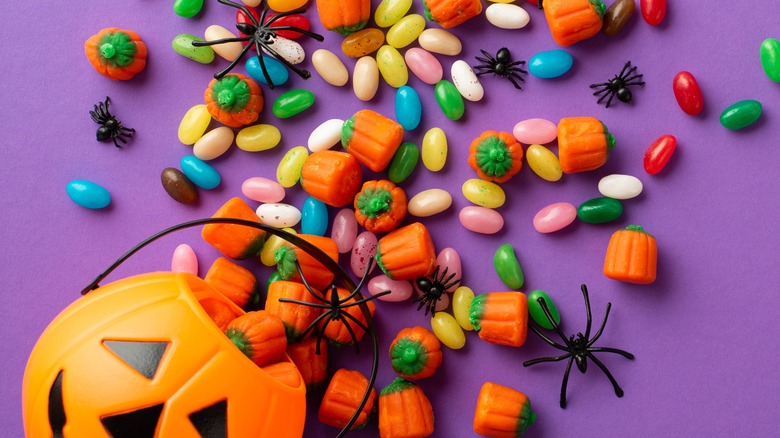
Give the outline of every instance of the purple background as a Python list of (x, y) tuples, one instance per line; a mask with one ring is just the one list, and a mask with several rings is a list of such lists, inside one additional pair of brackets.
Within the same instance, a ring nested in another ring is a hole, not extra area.
[[(486, 98), (467, 105), (465, 118), (455, 123), (444, 118), (435, 101), (432, 88), (411, 76), (409, 83), (422, 96), (423, 123), (405, 139), (420, 144), (426, 130), (437, 125), (447, 132), (450, 154), (444, 171), (433, 174), (421, 165), (403, 185), (410, 196), (433, 186), (451, 191), (454, 204), (446, 213), (423, 221), (431, 229), (437, 249), (456, 247), (464, 263), (464, 283), (480, 293), (505, 289), (491, 265), (493, 251), (504, 242), (513, 244), (526, 275), (524, 290), (543, 289), (555, 298), (568, 334), (585, 329), (584, 308), (578, 285), (588, 283), (596, 324), (609, 301), (614, 307), (600, 345), (622, 348), (636, 354), (633, 362), (614, 355), (600, 355), (626, 392), (617, 400), (607, 379), (592, 363), (587, 374), (571, 372), (567, 410), (557, 407), (564, 362), (523, 368), (522, 361), (557, 353), (532, 334), (521, 349), (487, 344), (470, 332), (464, 349), (445, 352), (444, 363), (434, 378), (420, 382), (435, 408), (435, 436), (470, 436), (476, 396), (482, 383), (489, 380), (519, 389), (529, 396), (539, 418), (527, 436), (734, 436), (768, 436), (780, 426), (776, 407), (780, 401), (780, 350), (774, 336), (780, 329), (777, 225), (780, 221), (775, 166), (779, 159), (780, 86), (765, 77), (757, 51), (764, 38), (780, 36), (774, 1), (712, 3), (672, 1), (664, 24), (652, 28), (636, 13), (623, 33), (611, 39), (601, 35), (570, 48), (576, 64), (563, 79), (543, 80), (529, 76), (521, 92), (499, 77), (483, 76)], [(311, 130), (328, 118), (346, 118), (365, 106), (393, 117), (394, 89), (383, 83), (372, 103), (358, 101), (349, 85), (338, 89), (323, 82), (306, 59), (303, 65), (314, 73), (308, 82), (292, 75), (289, 83), (275, 90), (264, 89), (266, 104), (259, 122), (275, 124), (283, 133), (282, 143), (273, 150), (252, 154), (234, 148), (212, 163), (224, 177), (220, 188), (200, 192), (201, 203), (188, 207), (172, 201), (160, 186), (159, 174), (192, 150), (177, 141), (177, 125), (188, 108), (202, 102), (203, 91), (223, 59), (205, 67), (173, 53), (169, 44), (178, 33), (201, 34), (210, 23), (232, 27), (235, 11), (210, 1), (196, 19), (182, 19), (172, 12), (172, 0), (111, 2), (86, 0), (31, 4), (8, 1), (0, 17), (4, 107), (0, 132), (3, 161), (0, 219), (2, 224), (1, 367), (0, 429), (7, 436), (22, 436), (21, 383), (27, 358), (42, 330), (96, 275), (142, 238), (173, 224), (210, 215), (228, 198), (241, 195), (240, 184), (253, 175), (273, 178), (278, 161), (290, 147), (305, 143)], [(564, 116), (600, 117), (615, 135), (618, 143), (607, 164), (596, 171), (566, 176), (556, 184), (543, 181), (526, 168), (506, 185), (505, 227), (498, 235), (486, 236), (468, 232), (458, 223), (457, 212), (468, 203), (459, 192), (461, 183), (475, 174), (466, 164), (469, 142), (486, 129), (510, 131), (516, 122), (536, 116), (557, 122)], [(577, 223), (554, 235), (540, 235), (530, 225), (535, 212), (552, 202), (567, 201), (576, 205), (598, 195), (597, 180), (611, 173), (633, 174), (644, 182), (644, 194), (625, 203), (625, 212), (618, 222), (599, 226)], [(494, 29), (482, 15), (453, 30), (465, 43), (460, 57), (437, 56), (447, 72), (457, 58), (471, 63), (481, 47), (492, 53), (507, 45), (515, 58), (526, 60), (539, 51), (556, 49), (541, 12), (527, 5), (532, 22), (525, 30)], [(651, 286), (635, 286), (609, 280), (601, 272), (605, 248), (613, 230), (639, 223), (658, 238), (658, 280)], [(129, 82), (113, 82), (97, 74), (84, 57), (83, 42), (106, 26), (137, 30), (150, 49), (147, 70)], [(108, 279), (169, 268), (172, 251), (181, 242), (196, 248), (202, 275), (219, 253), (201, 240), (197, 230), (188, 230), (153, 245), (128, 262)], [(384, 352), (400, 328), (430, 323), (411, 303), (378, 303), (377, 319), (382, 355), (376, 388), (386, 386), (394, 376)], [(596, 104), (587, 85), (609, 79), (629, 59), (638, 66), (648, 85), (633, 89), (635, 102), (607, 109)], [(138, 133), (123, 150), (98, 142), (87, 110), (110, 94), (116, 115)], [(674, 74), (685, 69), (696, 75), (707, 101), (703, 115), (687, 117), (677, 105), (670, 87)], [(112, 192), (112, 205), (101, 212), (80, 208), (67, 198), (64, 187), (72, 179), (92, 179)], [(757, 124), (740, 132), (727, 131), (717, 122), (722, 109), (742, 99), (759, 99), (765, 112)], [(271, 103), (281, 92), (306, 87), (318, 96), (314, 107), (293, 119), (278, 120), (270, 112)], [(642, 169), (643, 152), (654, 139), (666, 132), (678, 137), (678, 150), (661, 175), (649, 176)], [(309, 54), (323, 46), (339, 54), (351, 71), (355, 61), (340, 54), (341, 36), (322, 30), (311, 0), (313, 28), (325, 34), (326, 42), (301, 41)], [(332, 350), (331, 373), (341, 365), (369, 373), (369, 354)], [(321, 391), (311, 401), (307, 436), (335, 435), (336, 430), (319, 424), (315, 417)], [(306, 196), (299, 187), (287, 190), (285, 201), (299, 207)], [(264, 282), (271, 271), (258, 263), (249, 264)], [(356, 436), (375, 436), (376, 421)]]

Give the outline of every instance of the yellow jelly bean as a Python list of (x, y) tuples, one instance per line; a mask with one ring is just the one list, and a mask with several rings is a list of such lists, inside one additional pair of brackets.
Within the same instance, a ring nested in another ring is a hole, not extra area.
[(375, 12), (374, 17), (377, 26), (384, 28), (389, 27), (395, 24), (404, 17), (404, 16), (410, 9), (412, 5), (412, 0), (383, 0), (378, 6)]
[(391, 27), (388, 31), (386, 37), (387, 43), (391, 46), (397, 48), (403, 48), (414, 42), (425, 29), (425, 21), (424, 17), (418, 14), (412, 14), (403, 18)]
[(402, 55), (395, 48), (388, 45), (383, 45), (378, 51), (376, 57), (378, 68), (384, 80), (391, 86), (395, 88), (399, 88), (407, 83), (408, 79), (408, 70)]
[(473, 291), (468, 287), (464, 286), (460, 286), (454, 291), (452, 302), (454, 316), (459, 325), (465, 330), (470, 331), (474, 330), (474, 326), (470, 323), (469, 315), (470, 307), (475, 295)]
[(526, 159), (533, 172), (543, 179), (551, 182), (558, 181), (562, 176), (562, 171), (558, 157), (551, 151), (543, 146), (534, 144), (529, 146), (526, 152)]
[(281, 140), (281, 134), (278, 128), (272, 125), (266, 124), (259, 124), (241, 129), (236, 138), (236, 145), (242, 150), (250, 152), (256, 152), (270, 149), (278, 145)]
[[(275, 235), (271, 235), (264, 245), (260, 255), (261, 261), (265, 266), (271, 267), (276, 266), (276, 262), (274, 258), (276, 250), (287, 242), (283, 239)], [(297, 234), (293, 228), (283, 228), (282, 230), (292, 234)]]
[(303, 146), (296, 146), (288, 151), (282, 158), (277, 168), (277, 180), (283, 187), (288, 188), (292, 187), (300, 180), (302, 167), (309, 154), (307, 148)]
[(206, 105), (200, 104), (189, 109), (181, 120), (178, 130), (178, 137), (181, 142), (186, 145), (191, 145), (195, 143), (203, 136), (211, 121), (211, 116), (208, 111)]
[(448, 313), (444, 312), (436, 312), (435, 316), (431, 319), (431, 326), (434, 333), (441, 343), (452, 349), (461, 349), (465, 344), (466, 339), (463, 330), (454, 317)]
[(506, 197), (502, 188), (494, 183), (480, 179), (479, 178), (470, 179), (463, 183), (462, 188), (462, 192), (465, 198), (474, 204), (488, 208), (499, 208), (505, 203)]
[(446, 136), (443, 130), (437, 127), (434, 127), (427, 131), (422, 142), (422, 160), (425, 167), (432, 172), (438, 172), (443, 168), (446, 162), (448, 151), (448, 145)]

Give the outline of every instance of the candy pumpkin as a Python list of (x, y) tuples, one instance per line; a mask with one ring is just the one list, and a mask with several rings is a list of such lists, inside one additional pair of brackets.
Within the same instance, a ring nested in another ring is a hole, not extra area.
[(220, 257), (213, 262), (204, 279), (207, 283), (238, 306), (242, 308), (251, 308), (256, 307), (260, 300), (259, 282), (252, 272), (240, 265), (224, 257)]
[(398, 377), (391, 384), (382, 389), (379, 398), (379, 433), (381, 438), (400, 438), (425, 437), (434, 433), (434, 419), (432, 405), (419, 386), (408, 380)]
[(230, 127), (241, 128), (256, 122), (263, 108), (264, 102), (261, 88), (255, 81), (244, 75), (232, 73), (224, 76), (220, 79), (212, 79), (204, 94), (205, 103), (211, 116), (220, 122)]
[(434, 245), (428, 230), (423, 224), (417, 222), (392, 231), (377, 242), (377, 252), (375, 257), (378, 265), (385, 274), (393, 280), (409, 280), (430, 275), (436, 267), (436, 254)]
[(301, 170), (301, 184), (304, 190), (312, 197), (330, 206), (341, 207), (350, 203), (358, 192), (362, 181), (362, 169), (356, 158), (352, 155), (344, 152), (326, 150), (312, 153), (305, 161)]
[(611, 236), (608, 246), (603, 269), (605, 275), (609, 278), (630, 283), (643, 284), (649, 284), (654, 282), (656, 278), (657, 260), (657, 244), (655, 238), (644, 230), (641, 226), (630, 225), (626, 228), (617, 231)]
[(371, 11), (371, 4), (370, 0), (317, 0), (316, 3), (320, 20), (326, 29), (339, 33), (346, 36), (364, 28), (367, 24)]
[[(261, 252), (265, 239), (266, 231), (236, 224), (217, 223), (205, 225), (202, 230), (202, 238), (228, 257), (240, 260), (255, 256)], [(234, 197), (227, 201), (212, 217), (217, 218), (231, 218), (248, 220), (260, 223), (260, 219), (249, 205), (240, 198)]]
[(265, 311), (250, 312), (235, 319), (228, 325), (225, 334), (236, 347), (256, 364), (262, 366), (280, 361), (284, 357), (287, 344), (284, 325), (278, 317)]
[[(331, 344), (338, 347), (355, 344), (360, 341), (366, 332), (355, 323), (351, 318), (345, 317), (340, 319), (333, 319), (320, 321), (319, 328)], [(354, 296), (341, 304), (341, 313), (348, 313), (364, 326), (368, 325), (366, 318), (360, 306), (353, 304), (360, 300), (360, 296)], [(346, 289), (340, 288), (334, 289), (323, 295), (329, 302), (334, 292), (338, 294), (339, 301), (344, 300), (351, 294)], [(366, 301), (365, 303), (372, 318), (376, 310), (376, 306), (373, 301)], [(350, 331), (354, 334), (354, 340)], [(345, 325), (349, 323), (349, 328)]]
[[(333, 376), (323, 397), (318, 413), (319, 422), (338, 428), (344, 428), (357, 410), (368, 387), (368, 380), (362, 373), (353, 370), (339, 369)], [(377, 397), (376, 390), (372, 388), (368, 399), (355, 422), (349, 430), (362, 429), (368, 423)]]
[(388, 180), (372, 180), (364, 183), (360, 192), (356, 195), (354, 200), (355, 216), (359, 225), (373, 233), (380, 233), (392, 231), (403, 221), (407, 212), (407, 198), (404, 190)]
[(597, 34), (602, 28), (604, 15), (606, 8), (605, 4), (599, 0), (544, 0), (543, 5), (546, 18), (554, 41), (561, 46), (568, 46)]
[(481, 0), (423, 0), (424, 13), (427, 19), (437, 23), (443, 28), (450, 28), (458, 25), (480, 14), (482, 10), (482, 4)]
[(402, 142), (405, 129), (398, 123), (372, 110), (364, 109), (357, 112), (343, 123), (341, 142), (343, 147), (361, 163), (375, 172), (380, 172), (388, 166)]
[(494, 292), (478, 295), (472, 300), (469, 312), (469, 319), (482, 340), (497, 344), (518, 347), (522, 346), (526, 341), (528, 325), (528, 311), (527, 298), (522, 292)]
[(417, 326), (415, 327), (402, 329), (391, 343), (389, 354), (393, 370), (406, 379), (416, 380), (433, 376), (442, 362), (441, 344), (437, 337), (424, 327)]
[(474, 416), (473, 427), (474, 431), (480, 435), (499, 438), (511, 438), (520, 436), (535, 422), (536, 416), (531, 410), (530, 402), (527, 396), (521, 392), (511, 388), (487, 381), (481, 388), (478, 397)]
[[(306, 288), (303, 284), (295, 282), (285, 281), (275, 281), (268, 288), (265, 309), (268, 313), (275, 315), (280, 318), (283, 322), (288, 342), (299, 342), (304, 332), (314, 321), (321, 313), (321, 309), (317, 307), (312, 307), (294, 303), (278, 301), (280, 298), (291, 299), (314, 304), (319, 302)], [(309, 331), (306, 335), (311, 335), (313, 331)]]
[[(308, 253), (289, 243), (284, 243), (275, 253), (275, 259), (278, 271), (282, 279), (294, 281), (302, 281), (295, 265), (295, 261), (297, 260), (305, 277), (308, 284), (317, 291), (324, 289), (333, 281), (334, 276), (333, 272), (328, 269)], [(299, 237), (316, 246), (333, 260), (338, 262), (338, 249), (334, 241), (330, 238), (321, 236), (301, 234)]]
[(523, 161), (523, 151), (522, 147), (511, 133), (487, 130), (471, 142), (468, 163), (476, 172), (478, 176), (485, 180), (500, 183), (506, 182), (521, 170)]
[(615, 139), (604, 124), (598, 119), (591, 117), (562, 118), (558, 125), (558, 148), (561, 170), (565, 173), (573, 173), (593, 170), (605, 164), (610, 150), (615, 146)]
[(88, 59), (97, 72), (113, 80), (129, 80), (145, 68), (147, 55), (147, 47), (138, 34), (132, 31), (116, 28), (105, 28), (85, 42), (85, 52)]
[(323, 338), (319, 338), (319, 349), (317, 349), (318, 337), (311, 337), (302, 342), (289, 344), (288, 342), (287, 354), (299, 370), (305, 384), (307, 393), (310, 393), (318, 388), (325, 380), (327, 372), (328, 356), (328, 348), (327, 341)]

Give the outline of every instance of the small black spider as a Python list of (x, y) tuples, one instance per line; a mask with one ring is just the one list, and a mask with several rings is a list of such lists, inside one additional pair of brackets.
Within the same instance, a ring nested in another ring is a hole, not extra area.
[(109, 109), (110, 105), (110, 97), (106, 96), (105, 102), (100, 102), (94, 106), (94, 108), (90, 113), (93, 121), (101, 126), (97, 129), (96, 136), (98, 141), (105, 141), (112, 140), (117, 148), (121, 148), (119, 141), (123, 144), (127, 144), (127, 139), (133, 136), (135, 129), (124, 127), (120, 121), (115, 116), (111, 114)]
[(608, 82), (590, 85), (590, 88), (601, 88), (592, 94), (595, 96), (604, 93), (597, 102), (599, 105), (605, 98), (609, 97), (606, 103), (608, 109), (615, 94), (621, 102), (628, 103), (632, 102), (632, 94), (628, 87), (637, 85), (644, 86), (645, 82), (641, 81), (643, 75), (639, 74), (631, 75), (637, 70), (636, 66), (631, 67), (631, 61), (627, 61), (620, 73)]
[(286, 16), (305, 13), (305, 9), (301, 8), (291, 11), (278, 13), (266, 21), (265, 19), (270, 8), (264, 2), (258, 21), (245, 5), (239, 4), (229, 0), (218, 0), (219, 3), (240, 9), (252, 23), (237, 23), (236, 27), (244, 36), (233, 38), (227, 38), (209, 41), (193, 41), (192, 45), (198, 47), (215, 45), (233, 42), (249, 42), (228, 67), (216, 73), (213, 77), (220, 79), (233, 69), (244, 56), (250, 48), (254, 47), (257, 53), (259, 63), (264, 76), (269, 87), (273, 89), (274, 85), (264, 63), (262, 49), (306, 80), (311, 77), (310, 72), (293, 65), (273, 49), (273, 44), (279, 36), (275, 32), (285, 30), (294, 31), (312, 38), (320, 42), (324, 40), (324, 36), (293, 26), (273, 26), (274, 22)]
[(457, 273), (453, 273), (448, 276), (448, 270), (447, 266), (439, 276), (439, 266), (437, 266), (434, 271), (430, 279), (426, 277), (420, 277), (415, 280), (417, 287), (422, 294), (414, 299), (413, 302), (419, 302), (417, 310), (425, 309), (425, 316), (429, 313), (434, 314), (436, 305), (444, 292), (460, 283), (460, 278), (453, 279)]
[(517, 80), (524, 82), (524, 78), (519, 73), (526, 74), (529, 72), (517, 66), (525, 65), (526, 61), (516, 61), (512, 62), (510, 51), (506, 47), (499, 49), (495, 57), (480, 48), (481, 53), (486, 57), (475, 57), (479, 62), (485, 63), (473, 67), (479, 71), (475, 74), (478, 76), (488, 73), (493, 73), (509, 80), (517, 89), (522, 90), (521, 86), (518, 84)]
[(561, 387), (560, 404), (561, 408), (566, 408), (566, 389), (572, 362), (576, 362), (577, 368), (584, 374), (587, 369), (587, 359), (592, 360), (604, 373), (612, 384), (617, 396), (621, 397), (625, 394), (614, 378), (603, 363), (595, 357), (593, 353), (602, 352), (617, 353), (629, 359), (634, 359), (633, 355), (623, 350), (605, 347), (596, 347), (592, 346), (600, 337), (606, 324), (612, 303), (608, 303), (603, 321), (594, 337), (590, 340), (591, 320), (591, 312), (587, 288), (583, 283), (581, 288), (585, 301), (587, 316), (586, 334), (578, 333), (567, 338), (553, 319), (548, 306), (543, 297), (539, 297), (537, 301), (551, 324), (563, 341), (565, 345), (558, 344), (543, 334), (535, 323), (529, 321), (529, 327), (546, 342), (556, 348), (567, 353), (563, 355), (554, 357), (545, 357), (524, 362), (522, 366), (527, 367), (538, 363), (559, 361), (569, 358)]

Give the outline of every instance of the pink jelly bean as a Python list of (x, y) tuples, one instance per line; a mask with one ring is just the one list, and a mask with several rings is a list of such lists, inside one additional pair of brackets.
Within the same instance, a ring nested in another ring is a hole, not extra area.
[[(377, 249), (377, 239), (375, 235), (369, 231), (365, 231), (358, 235), (356, 239), (353, 247), (350, 261), (353, 272), (356, 276), (361, 278), (365, 275), (367, 266), (370, 260), (376, 255)], [(372, 271), (376, 266), (376, 262), (372, 266)]]
[[(454, 281), (462, 278), (462, 267), (461, 260), (457, 252), (454, 248), (449, 247), (442, 250), (437, 257), (437, 264), (439, 268), (438, 276), (444, 275), (446, 268), (446, 275), (443, 280), (445, 280), (452, 275), (455, 274), (450, 280), (445, 282), (448, 284)], [(447, 293), (452, 293), (459, 286), (459, 282), (447, 288)]]
[(356, 239), (358, 226), (354, 211), (348, 208), (344, 208), (338, 212), (333, 221), (331, 235), (331, 239), (336, 243), (339, 253), (346, 253), (353, 249)]
[(420, 48), (411, 48), (406, 51), (404, 57), (406, 63), (408, 67), (419, 79), (428, 84), (433, 85), (441, 81), (443, 74), (443, 69), (441, 63), (429, 52)]
[(393, 280), (383, 274), (381, 274), (369, 280), (367, 288), (369, 293), (372, 295), (388, 290), (392, 292), (377, 299), (390, 302), (398, 302), (407, 300), (411, 297), (413, 290), (412, 284), (408, 281), (399, 281)]
[(554, 123), (545, 119), (535, 118), (522, 121), (516, 124), (513, 129), (513, 136), (521, 143), (529, 145), (534, 144), (546, 144), (554, 141), (557, 137), (557, 125)]
[[(435, 311), (443, 311), (448, 308), (450, 303), (450, 299), (449, 294), (443, 293), (440, 297), (435, 306)], [(416, 296), (422, 296), (422, 293), (415, 283), (414, 285), (414, 289), (416, 293)]]
[(181, 272), (190, 273), (194, 275), (198, 275), (198, 262), (197, 257), (193, 249), (188, 244), (180, 244), (174, 251), (171, 264), (171, 270), (174, 272)]
[(549, 205), (540, 210), (534, 217), (533, 222), (534, 228), (541, 233), (550, 233), (561, 230), (572, 223), (577, 218), (577, 210), (575, 206), (570, 203), (564, 202), (561, 202)]
[(467, 206), (462, 209), (459, 214), (459, 219), (462, 225), (467, 229), (474, 232), (484, 234), (495, 234), (503, 228), (504, 222), (502, 215), (493, 209), (477, 206)]
[(252, 177), (243, 182), (242, 187), (242, 193), (251, 200), (266, 203), (277, 203), (282, 201), (285, 196), (285, 188), (275, 181), (261, 177)]

